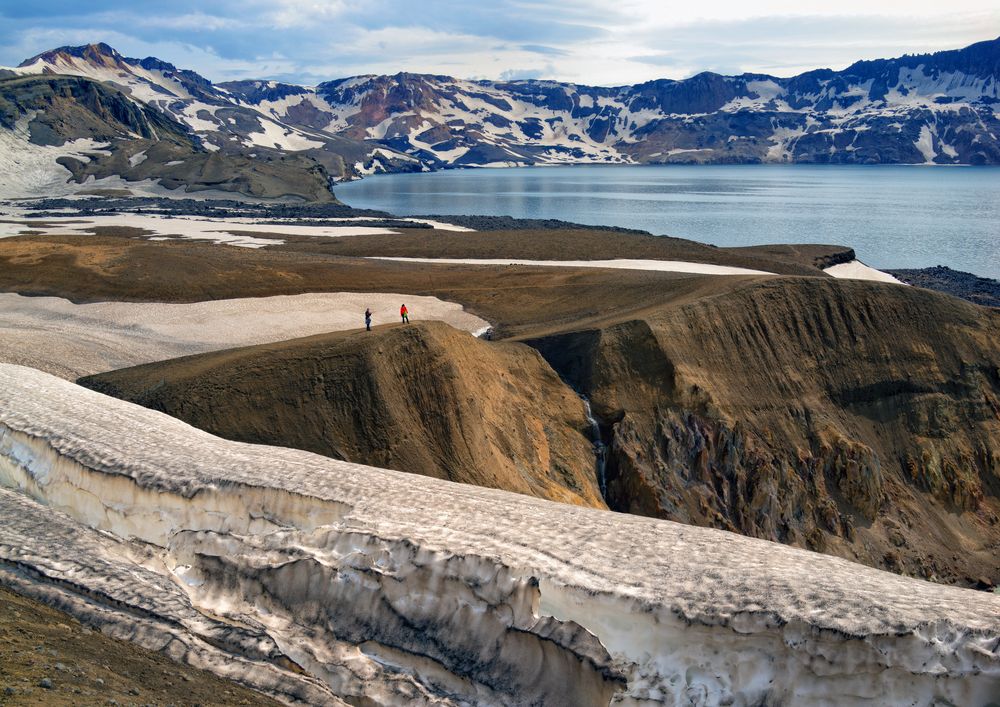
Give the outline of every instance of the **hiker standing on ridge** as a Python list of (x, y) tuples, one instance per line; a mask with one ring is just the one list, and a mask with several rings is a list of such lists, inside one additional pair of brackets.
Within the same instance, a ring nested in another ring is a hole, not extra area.
[(400, 312), (402, 323), (409, 323), (408, 314), (408, 310), (404, 302), (400, 308)]
[(366, 308), (365, 315), (365, 322), (367, 331), (371, 331), (372, 312), (371, 312), (370, 308)]

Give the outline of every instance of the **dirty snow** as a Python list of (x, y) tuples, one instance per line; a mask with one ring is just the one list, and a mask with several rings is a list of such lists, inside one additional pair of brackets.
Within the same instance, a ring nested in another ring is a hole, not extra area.
[[(218, 219), (192, 216), (169, 216), (123, 213), (114, 215), (101, 215), (82, 218), (45, 218), (45, 225), (31, 228), (43, 235), (74, 233), (91, 233), (95, 227), (126, 227), (142, 229), (149, 232), (152, 239), (163, 240), (174, 238), (205, 240), (217, 243), (252, 248), (283, 244), (283, 240), (279, 238), (255, 238), (244, 233), (325, 237), (345, 237), (363, 235), (394, 234), (399, 231), (373, 226), (299, 226), (292, 222), (285, 224), (264, 224), (255, 219), (241, 218)], [(0, 224), (0, 234), (6, 229), (23, 229), (20, 224)]]
[[(308, 702), (326, 701), (323, 692), (356, 702), (458, 705), (757, 704), (836, 705), (985, 704), (1000, 694), (1000, 597), (898, 576), (825, 555), (706, 528), (565, 505), (505, 492), (342, 462), (295, 450), (224, 441), (155, 411), (104, 396), (35, 370), (0, 363), (0, 488), (0, 581), (62, 607), (107, 632), (158, 648), (169, 645), (173, 656)], [(281, 668), (291, 660), (302, 672)]]
[(434, 264), (502, 265), (519, 265), (553, 267), (602, 268), (640, 270), (717, 275), (770, 275), (775, 274), (766, 271), (694, 262), (666, 260), (617, 259), (609, 260), (573, 260), (569, 261), (510, 259), (479, 259), (433, 258), (383, 257), (372, 258), (373, 259)]
[(852, 261), (832, 266), (823, 270), (834, 278), (866, 280), (904, 285), (906, 284), (889, 274), (878, 270), (866, 265), (857, 259)]
[(189, 354), (271, 342), (364, 326), (363, 310), (372, 308), (375, 324), (394, 323), (400, 303), (406, 302), (413, 320), (440, 320), (464, 331), (479, 332), (490, 324), (463, 310), (461, 305), (426, 296), (391, 293), (322, 293), (260, 298), (247, 298), (178, 304), (113, 302), (78, 304), (56, 297), (25, 297), (11, 293), (0, 293), (0, 361), (31, 366), (71, 380), (80, 376)]

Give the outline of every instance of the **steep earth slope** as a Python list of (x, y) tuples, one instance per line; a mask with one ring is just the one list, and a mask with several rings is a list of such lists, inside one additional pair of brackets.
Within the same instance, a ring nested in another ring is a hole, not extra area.
[(165, 112), (197, 133), (206, 146), (226, 152), (271, 151), (316, 160), (334, 177), (347, 178), (388, 171), (412, 171), (457, 166), (596, 162), (683, 163), (748, 163), (771, 162), (953, 164), (1000, 164), (1000, 75), (1000, 38), (957, 50), (856, 63), (842, 71), (818, 70), (787, 78), (756, 74), (725, 76), (707, 72), (680, 81), (661, 79), (631, 86), (596, 87), (547, 81), (472, 81), (445, 76), (402, 73), (390, 76), (368, 75), (332, 80), (310, 88), (268, 81), (243, 81), (218, 84), (155, 58), (127, 59), (105, 44), (58, 48), (29, 59), (13, 72), (83, 75), (119, 86), (136, 100)]
[(834, 558), (714, 530), (591, 509), (327, 459), (303, 451), (224, 441), (155, 411), (119, 401), (31, 369), (0, 364), (0, 529), (0, 582), (69, 611), (102, 631), (163, 650), (179, 660), (209, 667), (290, 701), (330, 704), (498, 705), (721, 704), (871, 705), (929, 703), (987, 705), (1000, 690), (1000, 598), (893, 575)]
[(436, 321), (403, 326), (376, 327), (373, 331), (326, 335), (164, 361), (82, 378), (81, 385), (164, 412), (219, 436), (242, 441), (294, 447), (353, 462), (534, 495), (543, 498), (604, 508), (597, 482), (595, 458), (581, 401), (534, 351), (520, 344), (488, 343)]
[(607, 501), (614, 509), (738, 531), (748, 535), (809, 547), (911, 575), (986, 587), (1000, 583), (1000, 316), (997, 312), (918, 288), (805, 278), (744, 282), (725, 294), (663, 306), (638, 318), (600, 328), (574, 331), (531, 341), (566, 379), (590, 396), (609, 446)]

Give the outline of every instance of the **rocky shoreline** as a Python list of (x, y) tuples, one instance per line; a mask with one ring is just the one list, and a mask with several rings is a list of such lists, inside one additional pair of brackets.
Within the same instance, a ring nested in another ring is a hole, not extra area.
[(971, 273), (955, 270), (942, 265), (918, 269), (896, 269), (884, 270), (907, 284), (945, 293), (987, 307), (1000, 308), (1000, 281), (993, 279), (980, 277)]

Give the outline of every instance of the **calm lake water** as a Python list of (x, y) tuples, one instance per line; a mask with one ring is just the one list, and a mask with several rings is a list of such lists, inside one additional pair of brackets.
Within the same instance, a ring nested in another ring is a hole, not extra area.
[(925, 267), (939, 264), (993, 278), (1000, 278), (1000, 168), (943, 168), (903, 166), (791, 166), (749, 165), (725, 166), (583, 166), (455, 170), (432, 173), (376, 176), (334, 187), (338, 198), (354, 207), (385, 210), (398, 215), (451, 214), (508, 215), (521, 218), (550, 218), (588, 224), (628, 227), (725, 246), (799, 242), (844, 244), (854, 247), (862, 261), (879, 268)]

